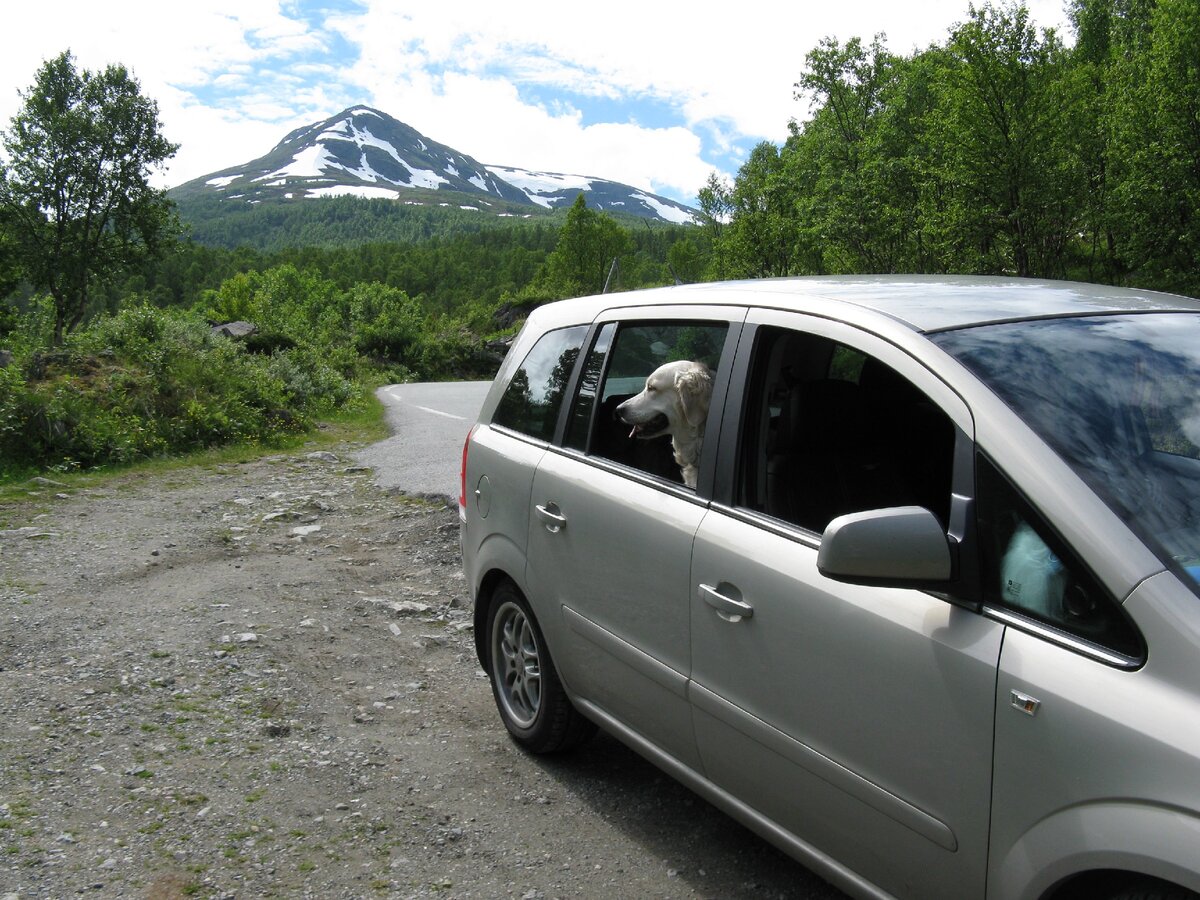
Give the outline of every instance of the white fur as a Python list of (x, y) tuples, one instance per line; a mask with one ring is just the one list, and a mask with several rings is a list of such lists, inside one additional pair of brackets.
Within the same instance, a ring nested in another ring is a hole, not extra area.
[(664, 364), (649, 375), (644, 390), (617, 406), (616, 414), (623, 421), (633, 426), (631, 434), (641, 438), (653, 438), (665, 434), (671, 435), (675, 461), (680, 466), (684, 483), (693, 489), (696, 485), (697, 470), (712, 390), (713, 379), (711, 371), (701, 363), (690, 361), (677, 361)]

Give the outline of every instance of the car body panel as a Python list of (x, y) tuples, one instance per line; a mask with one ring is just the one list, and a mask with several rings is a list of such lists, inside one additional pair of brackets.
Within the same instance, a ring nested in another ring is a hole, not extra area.
[[(998, 682), (991, 896), (1033, 897), (1079, 867), (1137, 870), (1200, 891), (1200, 875), (1195, 872), (1196, 849), (1200, 844), (1200, 783), (1195, 777), (1195, 761), (1200, 751), (1200, 721), (1195, 714), (1195, 690), (1200, 668), (1194, 649), (1200, 636), (1194, 613), (1196, 598), (1173, 574), (1164, 572), (1142, 583), (1125, 604), (1155, 649), (1137, 672), (1110, 666), (1010, 627), (1005, 639)], [(1014, 692), (1039, 703), (1033, 715), (1013, 703)]]
[[(527, 545), (530, 491), (538, 461), (546, 451), (545, 446), (487, 424), (475, 427), (471, 437), (470, 464), (466, 486), (467, 512), (461, 529), (464, 558), (473, 561), (467, 573), (474, 594), (478, 592), (480, 579), (490, 571), (502, 571), (523, 582)], [(480, 515), (481, 501), (486, 514)]]
[(754, 615), (739, 622), (728, 622), (697, 597), (692, 604), (693, 680), (698, 689), (697, 737), (707, 776), (795, 834), (848, 864), (885, 890), (904, 895), (920, 884), (923, 896), (952, 898), (981, 891), (986, 849), (995, 668), (1004, 627), (922, 592), (836, 586), (816, 573), (816, 550), (802, 542), (772, 534), (734, 516), (714, 511), (700, 527), (694, 556), (692, 581), (737, 591)]
[(670, 673), (678, 673), (679, 684), (686, 677), (689, 663), (688, 625), (689, 563), (694, 533), (706, 510), (690, 493), (627, 477), (603, 467), (583, 464), (568, 453), (548, 453), (539, 465), (533, 482), (532, 505), (552, 504), (567, 523), (555, 531), (532, 516), (530, 524), (527, 587), (530, 601), (554, 652), (561, 677), (574, 696), (587, 698), (690, 765), (697, 763), (687, 702)]

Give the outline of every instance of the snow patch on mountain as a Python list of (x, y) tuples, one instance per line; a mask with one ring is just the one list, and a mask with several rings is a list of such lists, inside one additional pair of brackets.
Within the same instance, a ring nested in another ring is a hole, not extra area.
[(665, 203), (653, 196), (640, 192), (632, 194), (632, 198), (639, 201), (652, 210), (661, 218), (676, 224), (696, 224), (696, 219), (693, 214), (676, 206)]
[(306, 191), (305, 196), (309, 198), (352, 196), (369, 199), (398, 199), (398, 193), (396, 189), (379, 186), (363, 185), (336, 185), (328, 187), (311, 188)]
[(326, 145), (318, 143), (304, 148), (297, 152), (290, 163), (275, 171), (266, 174), (253, 180), (260, 182), (279, 177), (304, 177), (308, 178), (319, 177), (324, 174), (323, 170), (327, 167), (343, 168), (334, 160)]
[(593, 179), (581, 176), (554, 173), (536, 172), (501, 166), (487, 166), (488, 171), (518, 188), (533, 202), (548, 209), (553, 208), (566, 199), (565, 191), (591, 191)]

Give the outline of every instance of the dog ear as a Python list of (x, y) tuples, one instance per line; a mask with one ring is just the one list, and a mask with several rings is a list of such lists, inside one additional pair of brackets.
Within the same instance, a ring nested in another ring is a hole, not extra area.
[(676, 374), (675, 387), (679, 395), (685, 419), (691, 427), (698, 427), (703, 424), (707, 416), (712, 389), (712, 374), (706, 367), (694, 366)]

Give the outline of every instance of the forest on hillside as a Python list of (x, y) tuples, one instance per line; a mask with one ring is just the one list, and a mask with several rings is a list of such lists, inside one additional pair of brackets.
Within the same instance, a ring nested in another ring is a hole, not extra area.
[[(86, 166), (35, 166), (39, 129), (80, 135), (75, 109), (47, 103), (25, 110), (4, 137), (9, 159), (0, 176), (0, 475), (32, 466), (91, 466), (231, 441), (259, 440), (304, 427), (330, 410), (354, 405), (380, 380), (490, 377), (506, 339), (535, 305), (567, 296), (702, 280), (841, 273), (967, 273), (1074, 279), (1200, 293), (1200, 0), (1073, 0), (1073, 36), (1040, 29), (1019, 3), (971, 5), (943, 42), (904, 56), (888, 50), (885, 37), (819, 42), (798, 66), (795, 119), (784, 144), (760, 143), (731, 180), (714, 176), (699, 190), (703, 224), (685, 227), (630, 222), (589, 208), (583, 195), (570, 210), (528, 220), (484, 220), (474, 213), (347, 199), (244, 210), (225, 221), (205, 206), (191, 235), (166, 197), (137, 182), (113, 207), (124, 212), (63, 260), (45, 248), (72, 245), (79, 221), (55, 209), (48, 181)], [(130, 94), (125, 70), (80, 79), (66, 53), (40, 71), (31, 98), (71, 97), (104, 111), (86, 92), (107, 79)], [(211, 324), (252, 321), (257, 332), (241, 344), (212, 334)], [(156, 108), (149, 101), (141, 133), (157, 135)], [(111, 145), (99, 139), (70, 158), (76, 162)], [(160, 141), (154, 151), (162, 159), (174, 149)]]

